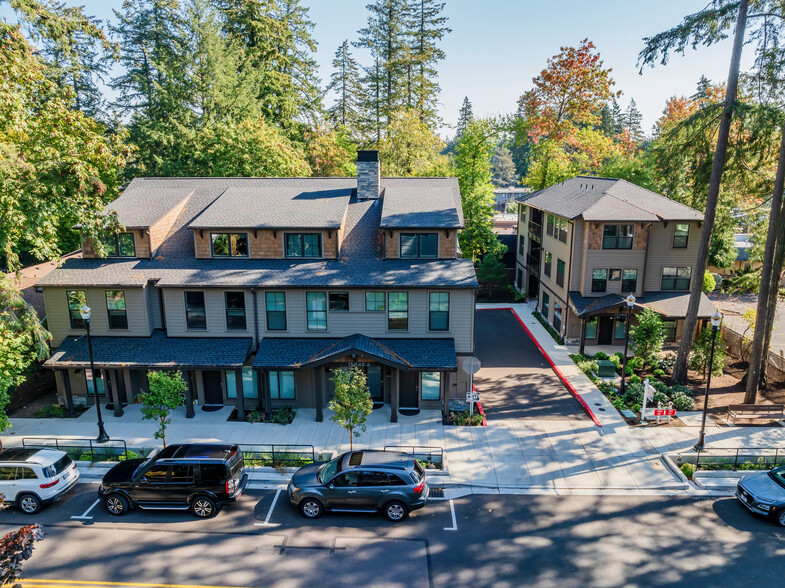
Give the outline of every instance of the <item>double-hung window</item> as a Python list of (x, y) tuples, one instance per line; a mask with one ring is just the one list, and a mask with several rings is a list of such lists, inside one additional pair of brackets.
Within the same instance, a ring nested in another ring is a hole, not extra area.
[(205, 299), (204, 292), (200, 291), (187, 291), (184, 293), (185, 299), (186, 325), (188, 330), (207, 330), (206, 319)]
[(552, 323), (555, 330), (560, 333), (562, 324), (562, 310), (561, 303), (558, 302), (558, 300), (555, 300), (554, 307), (554, 314)]
[(389, 292), (388, 315), (388, 330), (397, 330), (404, 331), (408, 330), (408, 292)]
[(329, 292), (329, 311), (349, 311), (349, 292)]
[(212, 257), (248, 257), (248, 237), (247, 233), (212, 233), (211, 237)]
[(638, 269), (624, 269), (623, 274), (621, 288), (621, 292), (628, 292), (634, 294), (637, 288), (637, 279)]
[(119, 290), (115, 291), (105, 291), (108, 316), (108, 323), (109, 329), (128, 329), (125, 295), (124, 291)]
[(663, 321), (662, 324), (664, 336), (664, 340), (667, 342), (676, 342), (676, 320), (671, 320), (669, 321)]
[(674, 229), (673, 248), (686, 248), (688, 245), (689, 231), (690, 225), (687, 223), (676, 223)]
[(661, 290), (688, 290), (690, 287), (691, 267), (664, 267), (662, 273)]
[(76, 290), (72, 291), (68, 291), (67, 296), (71, 329), (84, 329), (85, 327), (84, 321), (81, 316), (80, 310), (86, 303), (86, 298), (85, 291)]
[(269, 371), (270, 395), (272, 399), (295, 399), (295, 380), (293, 371)]
[(227, 330), (247, 330), (246, 320), (245, 297), (244, 292), (225, 292), (225, 309)]
[(519, 235), (518, 242), (518, 254), (521, 256), (525, 255), (525, 238), (523, 235)]
[(285, 253), (286, 257), (299, 258), (318, 258), (322, 257), (321, 234), (317, 233), (287, 233), (285, 236)]
[(312, 331), (327, 331), (327, 296), (325, 292), (306, 292), (307, 319), (307, 330)]
[(542, 315), (547, 321), (549, 316), (549, 295), (545, 292), (543, 292), (542, 299)]
[(556, 282), (558, 286), (562, 287), (564, 286), (565, 272), (565, 263), (562, 259), (557, 259)]
[(544, 275), (550, 278), (552, 270), (552, 254), (546, 251), (544, 255)]
[(365, 292), (365, 311), (386, 311), (386, 296), (385, 292)]
[(567, 219), (559, 218), (557, 217), (556, 221), (556, 225), (554, 233), (554, 238), (556, 238), (563, 243), (567, 243), (568, 228), (569, 224)]
[(401, 258), (436, 258), (438, 255), (438, 233), (401, 233), (399, 238), (400, 240), (400, 252), (399, 254)]
[(556, 231), (555, 226), (555, 219), (554, 215), (548, 214), (547, 219), (546, 234), (551, 237), (554, 237), (555, 231)]
[(603, 249), (631, 249), (633, 244), (634, 229), (634, 225), (630, 224), (622, 225), (604, 225), (603, 232)]
[(605, 292), (607, 288), (607, 277), (608, 273), (607, 269), (593, 269), (592, 274), (592, 279), (591, 292)]
[(449, 330), (449, 292), (431, 292), (429, 295), (429, 331), (445, 331)]
[(124, 232), (118, 234), (114, 234), (101, 238), (101, 242), (105, 252), (108, 257), (136, 257), (134, 236), (132, 233)]
[(265, 292), (266, 318), (267, 330), (272, 331), (284, 331), (287, 329), (286, 310), (286, 300), (284, 292)]
[(441, 372), (422, 372), (421, 377), (421, 396), (422, 400), (439, 400), (441, 395)]

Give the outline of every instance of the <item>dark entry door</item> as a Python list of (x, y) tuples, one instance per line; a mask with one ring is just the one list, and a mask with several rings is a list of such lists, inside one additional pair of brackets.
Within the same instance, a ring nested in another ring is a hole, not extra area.
[(377, 365), (372, 365), (367, 367), (367, 382), (372, 400), (376, 403), (383, 402), (384, 393), (383, 395), (382, 372), (382, 367)]
[(419, 373), (415, 372), (402, 372), (400, 374), (400, 384), (399, 407), (402, 408), (418, 408), (419, 378)]
[(611, 345), (613, 338), (613, 321), (612, 317), (599, 317), (598, 345)]
[(223, 399), (222, 376), (220, 371), (202, 371), (204, 391), (204, 403), (207, 405), (223, 405)]

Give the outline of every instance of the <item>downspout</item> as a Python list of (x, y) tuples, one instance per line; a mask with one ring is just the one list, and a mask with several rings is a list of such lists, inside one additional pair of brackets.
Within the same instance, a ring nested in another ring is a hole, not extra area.
[(641, 283), (641, 296), (645, 298), (645, 282), (647, 271), (647, 265), (649, 248), (650, 240), (650, 232), (652, 223), (648, 223), (646, 231), (647, 236), (645, 252), (644, 256), (643, 277)]
[(258, 312), (257, 291), (255, 287), (251, 289), (253, 299), (254, 319), (254, 335), (255, 351), (259, 351), (259, 328), (258, 323), (259, 317)]

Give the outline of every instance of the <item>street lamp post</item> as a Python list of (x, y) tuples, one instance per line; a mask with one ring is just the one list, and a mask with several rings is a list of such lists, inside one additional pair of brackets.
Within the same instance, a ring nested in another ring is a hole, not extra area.
[(626, 390), (626, 377), (627, 357), (630, 329), (631, 315), (632, 309), (635, 303), (636, 299), (631, 293), (625, 300), (627, 309), (626, 329), (622, 371), (621, 394), (623, 396)]
[(96, 379), (96, 373), (94, 364), (92, 347), (90, 323), (91, 313), (91, 309), (85, 304), (79, 311), (85, 325), (87, 337), (89, 357), (92, 378), (93, 391), (95, 396), (97, 415), (98, 435), (96, 439), (97, 443), (104, 443), (110, 440), (110, 438), (105, 430), (101, 412), (100, 399), (98, 395)]
[(705, 447), (705, 428), (707, 415), (709, 394), (716, 340), (723, 316), (717, 309), (711, 317), (712, 339), (709, 365), (702, 417), (702, 421), (698, 439), (694, 447), (694, 451), (702, 451)]

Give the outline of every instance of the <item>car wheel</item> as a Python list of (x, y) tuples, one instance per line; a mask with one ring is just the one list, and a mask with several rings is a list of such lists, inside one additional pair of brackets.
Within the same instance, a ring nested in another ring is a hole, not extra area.
[(777, 521), (779, 525), (785, 527), (785, 510), (781, 511), (778, 517), (777, 516)]
[(305, 518), (311, 519), (315, 519), (319, 517), (323, 514), (324, 508), (322, 504), (319, 500), (312, 498), (307, 498), (300, 502), (299, 508), (302, 514)]
[(395, 501), (385, 505), (384, 510), (385, 517), (392, 522), (399, 522), (405, 519), (408, 515), (408, 509), (403, 503)]
[(110, 494), (104, 498), (104, 504), (107, 511), (114, 516), (121, 516), (127, 513), (129, 506), (127, 499), (118, 494)]
[(206, 496), (201, 496), (193, 499), (191, 506), (192, 513), (198, 518), (209, 518), (218, 512), (215, 502), (210, 498)]
[(42, 504), (40, 499), (36, 496), (32, 494), (24, 494), (17, 499), (20, 510), (24, 513), (30, 515), (37, 513), (41, 508)]

